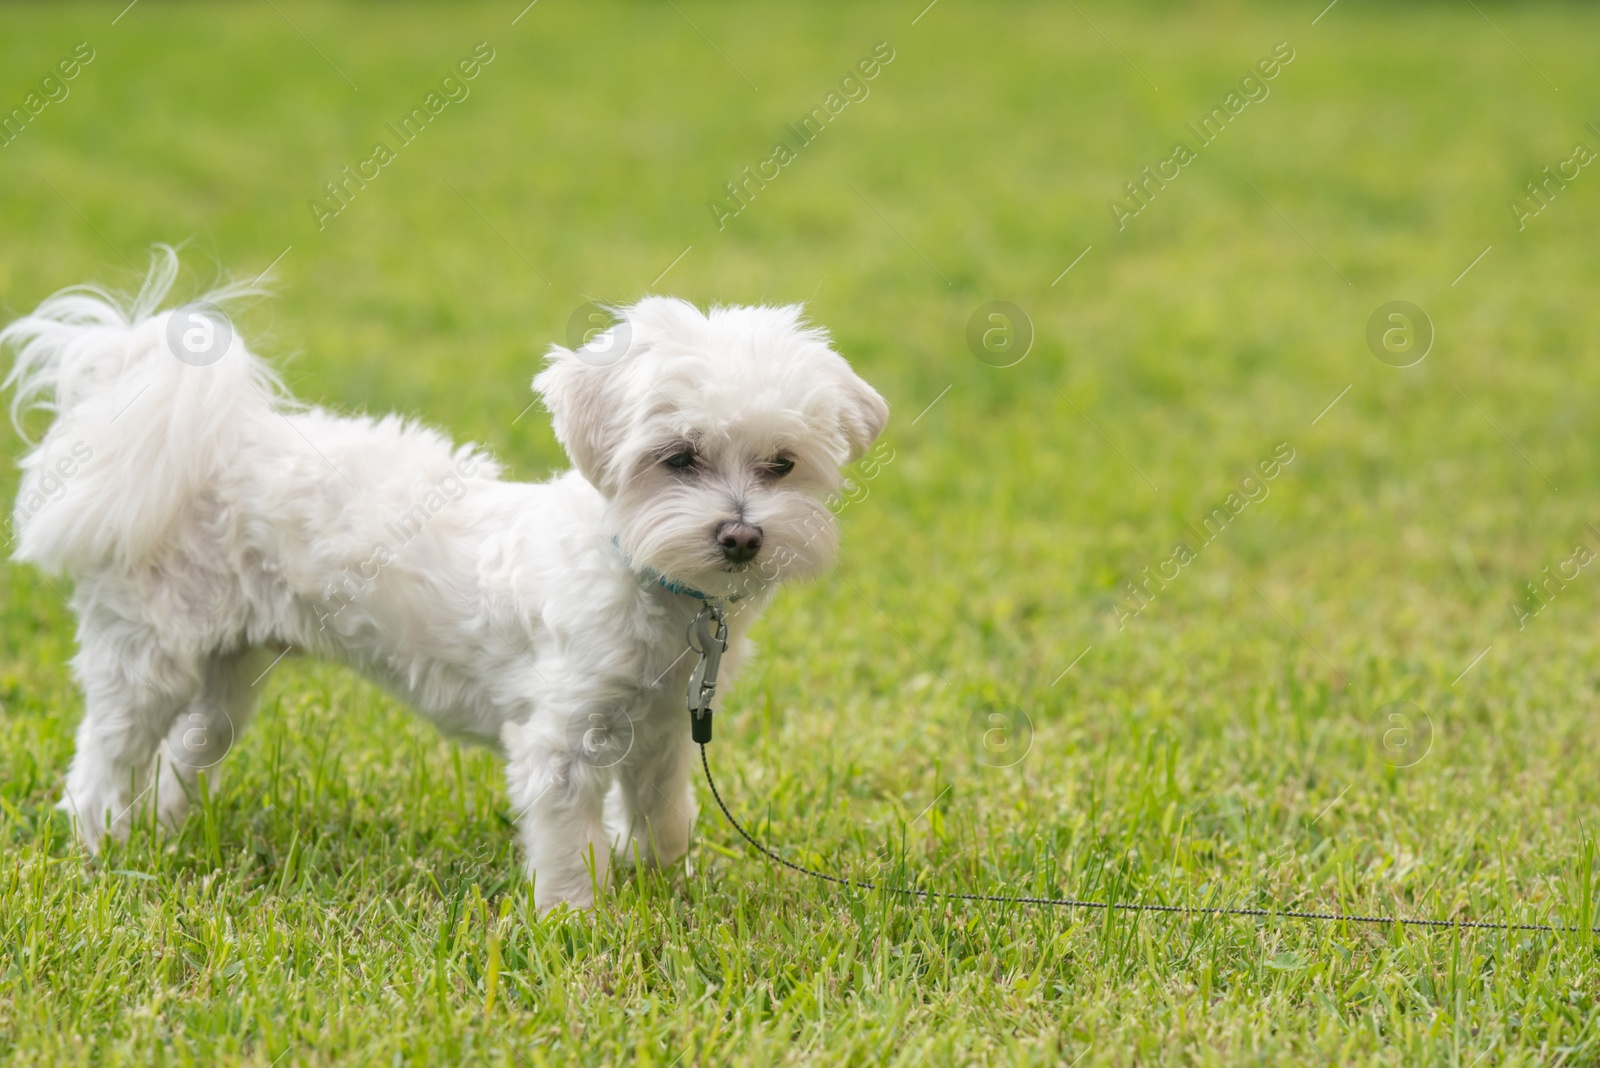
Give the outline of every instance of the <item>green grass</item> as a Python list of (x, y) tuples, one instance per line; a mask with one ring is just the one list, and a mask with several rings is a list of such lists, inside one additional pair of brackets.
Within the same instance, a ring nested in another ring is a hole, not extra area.
[[(1591, 433), (1600, 386), (1600, 169), (1587, 167), (1520, 233), (1506, 202), (1581, 141), (1600, 151), (1599, 13), (1583, 6), (1342, 2), (1212, 7), (942, 3), (859, 5), (583, 4), (444, 6), (168, 5), (9, 6), (0, 17), (0, 107), (16, 104), (81, 40), (96, 58), (0, 155), (0, 311), (11, 317), (60, 286), (93, 277), (126, 286), (152, 242), (189, 239), (190, 290), (280, 261), (281, 296), (242, 324), (307, 399), (349, 409), (404, 410), (492, 448), (517, 477), (541, 478), (564, 462), (524, 384), (579, 304), (668, 290), (702, 302), (803, 301), (892, 403), (891, 461), (844, 514), (845, 552), (833, 578), (785, 593), (757, 628), (762, 654), (722, 701), (712, 758), (733, 805), (785, 854), (840, 872), (936, 887), (1573, 924), (1588, 916), (1600, 779), (1596, 574), (1588, 568), (1520, 631), (1509, 606), (1580, 544), (1600, 549)], [(72, 627), (59, 579), (0, 565), (0, 1059), (20, 1064), (783, 1063), (1583, 1064), (1600, 1062), (1600, 966), (1593, 938), (942, 906), (824, 888), (754, 859), (711, 810), (702, 815), (690, 872), (623, 883), (596, 914), (536, 917), (518, 873), (496, 761), (445, 743), (406, 710), (343, 670), (285, 661), (263, 683), (263, 712), (186, 828), (84, 858), (52, 811), (82, 705), (68, 677)], [(1296, 56), (1221, 137), (1119, 232), (1106, 204), (1283, 40)], [(720, 232), (706, 204), (883, 40), (896, 56), (830, 127)], [(319, 233), (308, 204), (482, 40), (496, 56), (432, 125)], [(1126, 583), (1153, 567), (1281, 441), (1296, 458), (1143, 612), (1117, 628)], [(1378, 362), (1362, 340), (1373, 309), (1396, 298), (1422, 305), (1439, 335), (1427, 360), (1403, 371)], [(991, 299), (1024, 307), (1038, 338), (1021, 364), (997, 370), (967, 351), (967, 319)], [(1032, 747), (1010, 768), (980, 761), (990, 709), (1025, 714)], [(1404, 759), (1383, 747), (1395, 700), (1420, 717)]]

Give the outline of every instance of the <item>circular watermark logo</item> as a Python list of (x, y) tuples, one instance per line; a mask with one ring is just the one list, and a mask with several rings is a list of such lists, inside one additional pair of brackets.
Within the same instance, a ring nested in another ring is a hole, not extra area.
[(178, 307), (169, 313), (165, 333), (168, 350), (179, 360), (192, 366), (207, 366), (220, 360), (227, 352), (232, 344), (234, 329), (230, 319), (219, 307), (206, 301), (196, 301)]
[(575, 353), (580, 360), (593, 366), (609, 366), (618, 362), (627, 354), (631, 343), (631, 327), (627, 320), (618, 318), (612, 311), (590, 301), (575, 309), (567, 324), (567, 347)]
[(233, 722), (224, 709), (206, 701), (202, 711), (189, 710), (182, 714), (166, 741), (167, 753), (174, 764), (196, 770), (206, 770), (218, 764), (230, 751), (236, 736)]
[(966, 337), (969, 348), (978, 360), (990, 366), (1002, 368), (1015, 365), (1027, 356), (1034, 341), (1034, 328), (1028, 315), (1017, 305), (1003, 301), (991, 301), (980, 306), (974, 311), (967, 324)]
[(608, 768), (622, 761), (631, 751), (634, 741), (634, 731), (632, 718), (623, 709), (595, 707), (572, 715), (567, 722), (566, 739), (570, 751), (583, 763), (593, 768)]
[(1391, 301), (1378, 307), (1369, 319), (1366, 328), (1366, 339), (1369, 349), (1378, 360), (1392, 367), (1405, 368), (1421, 362), (1430, 352), (1435, 336), (1434, 327), (1428, 315), (1418, 306), (1408, 301)]
[(1030, 717), (1020, 709), (987, 705), (974, 710), (969, 718), (968, 731), (969, 745), (978, 763), (984, 767), (1004, 768), (1014, 766), (1022, 761), (1031, 749), (1034, 731)]
[(1411, 767), (1423, 760), (1431, 750), (1434, 733), (1431, 718), (1419, 707), (1412, 702), (1400, 700), (1387, 703), (1379, 708), (1376, 719), (1374, 744), (1379, 757), (1392, 767)]

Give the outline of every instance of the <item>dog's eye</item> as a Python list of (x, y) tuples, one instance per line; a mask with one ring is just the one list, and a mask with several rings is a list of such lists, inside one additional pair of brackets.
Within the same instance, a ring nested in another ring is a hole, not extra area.
[(768, 462), (765, 467), (774, 477), (781, 478), (791, 472), (795, 465), (792, 459), (785, 457), (778, 457)]
[(677, 469), (683, 469), (691, 467), (695, 460), (695, 452), (688, 450), (682, 450), (667, 456), (663, 461), (664, 465)]

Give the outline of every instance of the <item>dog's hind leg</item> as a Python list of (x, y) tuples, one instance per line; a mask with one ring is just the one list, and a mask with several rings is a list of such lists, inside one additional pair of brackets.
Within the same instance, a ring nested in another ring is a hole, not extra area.
[(204, 661), (201, 691), (179, 711), (158, 751), (157, 814), (162, 823), (173, 829), (180, 825), (197, 793), (199, 775), (205, 773), (208, 791), (214, 792), (220, 779), (220, 763), (254, 714), (257, 702), (254, 681), (268, 663), (268, 654), (256, 649), (213, 656)]
[(154, 636), (135, 624), (100, 617), (98, 625), (84, 617), (79, 629), (80, 650), (73, 663), (85, 696), (85, 713), (76, 733), (76, 747), (59, 807), (74, 818), (77, 835), (93, 850), (107, 833), (125, 838), (137, 807), (149, 804), (156, 751), (177, 710), (185, 706), (200, 689), (200, 672), (168, 655), (156, 644)]

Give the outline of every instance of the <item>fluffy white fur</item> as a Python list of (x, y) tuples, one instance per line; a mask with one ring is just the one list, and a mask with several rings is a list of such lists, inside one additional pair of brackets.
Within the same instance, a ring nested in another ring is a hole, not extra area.
[[(72, 577), (79, 646), (73, 665), (86, 705), (61, 805), (91, 849), (107, 834), (126, 834), (134, 807), (147, 802), (168, 825), (182, 818), (199, 769), (213, 766), (253, 714), (256, 677), (285, 649), (345, 662), (400, 696), (447, 732), (500, 750), (538, 905), (590, 905), (612, 859), (667, 865), (685, 853), (696, 812), (687, 711), (686, 627), (702, 602), (654, 578), (730, 600), (731, 648), (721, 670), (726, 684), (746, 653), (745, 631), (778, 582), (813, 575), (832, 558), (836, 534), (824, 498), (885, 426), (887, 405), (792, 307), (697, 308), (655, 296), (620, 311), (621, 324), (576, 352), (555, 346), (534, 383), (577, 470), (536, 485), (503, 481), (489, 456), (400, 417), (347, 417), (293, 403), (272, 371), (235, 336), (224, 357), (205, 367), (174, 358), (160, 305), (177, 272), (176, 255), (165, 251), (129, 307), (92, 287), (63, 291), (0, 333), (16, 351), (14, 416), (40, 406), (56, 413), (46, 435), (21, 462), (15, 557)], [(732, 564), (717, 535), (730, 522), (761, 529), (756, 560)]]

